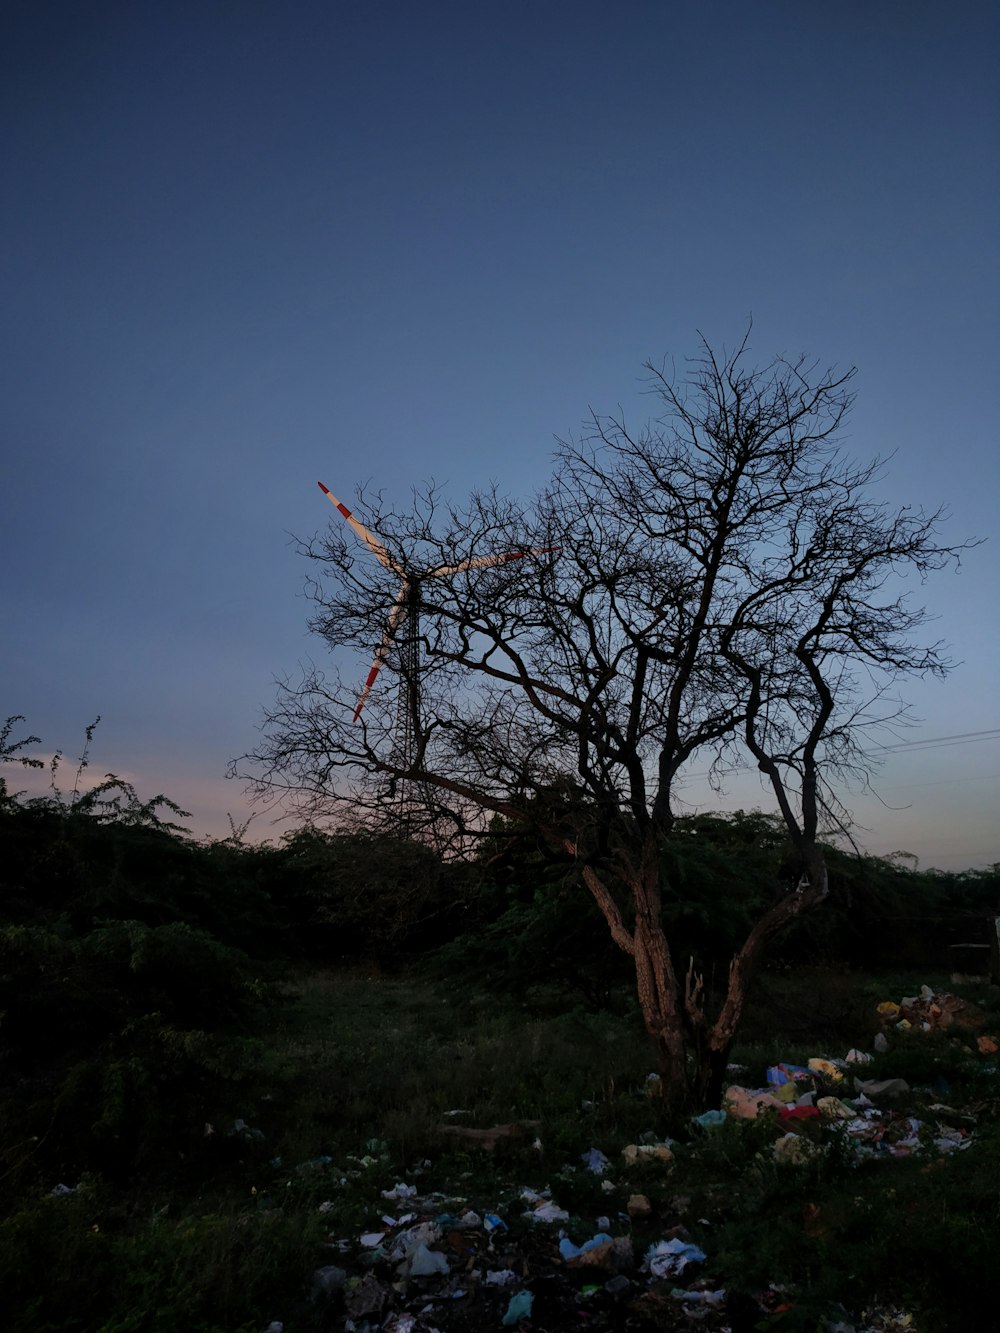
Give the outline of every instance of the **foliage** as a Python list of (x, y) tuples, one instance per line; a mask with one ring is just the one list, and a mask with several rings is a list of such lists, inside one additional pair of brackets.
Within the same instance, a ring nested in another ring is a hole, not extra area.
[[(20, 1189), (39, 1175), (99, 1170), (118, 1181), (195, 1168), (206, 1118), (238, 1114), (240, 1091), (258, 1056), (251, 1034), (271, 987), (242, 945), (274, 956), (282, 935), (275, 912), (247, 870), (250, 857), (234, 848), (197, 846), (157, 813), (178, 808), (164, 796), (143, 802), (130, 785), (112, 777), (80, 793), (85, 748), (71, 800), (54, 787), (59, 758), (53, 761), (52, 796), (24, 799), (4, 792), (0, 804), (0, 1055), (10, 1087), (0, 1106), (0, 1130), (12, 1148), (5, 1171), (8, 1188)], [(13, 718), (3, 732), (5, 752), (19, 748), (8, 744)]]
[(100, 920), (128, 918), (160, 926), (177, 920), (206, 931), (229, 944), (262, 955), (278, 952), (282, 931), (272, 903), (255, 882), (252, 852), (220, 843), (204, 848), (159, 823), (150, 803), (122, 803), (120, 790), (110, 797), (104, 784), (70, 807), (54, 799), (9, 802), (0, 812), (0, 886), (5, 920), (27, 924), (52, 924), (66, 919), (75, 931), (84, 931)]
[[(498, 819), (481, 854), (478, 879), (469, 885), (459, 936), (437, 952), (435, 965), (517, 990), (537, 979), (565, 984), (580, 992), (590, 1004), (621, 1006), (628, 992), (629, 974), (624, 957), (607, 946), (595, 904), (578, 893), (572, 869), (526, 828)], [(877, 969), (892, 966), (950, 968), (948, 944), (984, 931), (986, 917), (1000, 902), (1000, 884), (995, 871), (952, 873), (916, 870), (899, 859), (865, 857), (828, 845), (829, 895), (819, 909), (796, 920), (771, 946), (775, 963), (788, 967)], [(724, 976), (728, 961), (761, 911), (782, 892), (790, 871), (791, 849), (780, 821), (759, 811), (680, 817), (665, 851), (663, 914), (677, 958), (692, 958), (708, 980)]]
[[(40, 743), (40, 737), (31, 735), (16, 741), (10, 739), (16, 724), (25, 720), (23, 715), (12, 715), (7, 718), (0, 731), (0, 764), (16, 763), (24, 767), (39, 768), (44, 767), (42, 761), (36, 757), (19, 753), (27, 746)], [(5, 776), (0, 772), (0, 810), (15, 800), (8, 792)]]
[[(621, 951), (609, 949), (600, 912), (591, 897), (580, 895), (575, 870), (525, 824), (496, 818), (478, 858), (479, 874), (468, 890), (459, 938), (437, 951), (437, 966), (463, 969), (515, 990), (537, 981), (564, 982), (579, 991), (591, 1005), (621, 1005), (629, 990), (629, 969)], [(757, 913), (778, 893), (782, 864), (788, 848), (783, 828), (773, 817), (740, 811), (730, 815), (688, 817), (677, 820), (676, 835), (665, 847), (663, 914), (678, 958), (694, 957), (700, 969), (722, 968), (747, 933)]]
[(131, 1219), (100, 1182), (90, 1177), (72, 1195), (40, 1198), (0, 1224), (0, 1313), (7, 1333), (52, 1333), (74, 1330), (102, 1333), (173, 1333), (180, 1328), (198, 1333), (260, 1333), (263, 1311), (304, 1305), (301, 1255), (320, 1238), (318, 1220), (299, 1214), (284, 1218), (248, 1206), (173, 1215), (169, 1205)]
[(151, 927), (137, 921), (108, 922), (76, 935), (69, 926), (11, 925), (0, 930), (0, 1053), (13, 1087), (1, 1110), (5, 1141), (34, 1143), (22, 1162), (23, 1172), (99, 1169), (116, 1178), (176, 1167), (178, 1152), (189, 1154), (198, 1148), (208, 1109), (238, 1108), (236, 1086), (245, 1080), (255, 1061), (255, 1048), (246, 1037), (263, 993), (247, 957), (184, 923)]
[(365, 958), (381, 967), (398, 960), (399, 956), (444, 938), (459, 912), (466, 873), (460, 865), (446, 865), (431, 849), (416, 842), (368, 834), (363, 831), (332, 833), (306, 826), (289, 834), (278, 848), (259, 848), (255, 857), (257, 879), (271, 901), (278, 903), (301, 951), (312, 959)]

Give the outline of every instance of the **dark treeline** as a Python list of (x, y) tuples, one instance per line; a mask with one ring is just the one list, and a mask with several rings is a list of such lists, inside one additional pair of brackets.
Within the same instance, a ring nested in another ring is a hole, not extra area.
[[(276, 998), (275, 984), (287, 966), (356, 963), (381, 971), (422, 960), (434, 968), (520, 994), (541, 982), (562, 985), (593, 1005), (629, 1005), (628, 960), (610, 944), (592, 903), (562, 862), (516, 828), (500, 823), (473, 863), (446, 862), (416, 843), (305, 828), (286, 834), (277, 845), (194, 841), (160, 815), (169, 802), (142, 804), (127, 785), (114, 781), (75, 801), (0, 796), (0, 1012), (0, 1058), (4, 1074), (3, 1142), (31, 1141), (23, 1153), (8, 1151), (7, 1172), (30, 1175), (91, 1168), (112, 1175), (133, 1175), (166, 1159), (203, 1170), (200, 1145), (190, 1137), (209, 1106), (223, 1119), (238, 1107), (241, 1082), (254, 1070), (254, 1015)], [(916, 870), (897, 861), (861, 858), (830, 849), (831, 893), (825, 908), (800, 922), (774, 949), (775, 962), (864, 968), (946, 966), (951, 926), (994, 911), (1000, 897), (1000, 868), (956, 874)], [(781, 891), (788, 857), (783, 831), (771, 816), (741, 813), (690, 817), (670, 845), (672, 894), (664, 903), (681, 950), (708, 973), (722, 967), (768, 897)]]

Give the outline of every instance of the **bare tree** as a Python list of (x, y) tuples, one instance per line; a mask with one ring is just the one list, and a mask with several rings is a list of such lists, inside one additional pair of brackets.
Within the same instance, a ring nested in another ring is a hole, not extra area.
[[(392, 742), (395, 701), (389, 688), (373, 692), (355, 725), (356, 688), (311, 666), (299, 683), (285, 682), (265, 724), (261, 746), (241, 767), (261, 793), (292, 793), (309, 814), (377, 807), (386, 781), (414, 780), (436, 795), (432, 817), (466, 838), (485, 831), (484, 811), (528, 823), (575, 862), (616, 943), (633, 960), (638, 998), (673, 1106), (717, 1100), (753, 973), (770, 938), (828, 893), (822, 836), (847, 821), (834, 793), (835, 783), (870, 769), (865, 741), (871, 729), (906, 717), (894, 690), (900, 677), (948, 670), (941, 645), (915, 639), (927, 615), (909, 602), (899, 578), (956, 563), (963, 547), (938, 544), (939, 513), (888, 508), (871, 495), (882, 464), (855, 462), (837, 446), (854, 372), (823, 371), (804, 357), (751, 367), (745, 338), (734, 353), (716, 355), (705, 342), (683, 378), (647, 365), (660, 414), (637, 435), (619, 417), (594, 416), (582, 441), (560, 443), (552, 482), (528, 505), (486, 492), (456, 509), (429, 490), (405, 513), (367, 502), (366, 519), (399, 567), (413, 572), (503, 550), (560, 547), (558, 557), (474, 570), (423, 587), (419, 696), (410, 769), (401, 770)], [(707, 766), (715, 780), (748, 763), (770, 784), (798, 864), (734, 957), (721, 995), (713, 999), (692, 967), (674, 956), (662, 913), (667, 845), (674, 831), (686, 772)], [(371, 650), (397, 583), (334, 530), (303, 548), (317, 564), (312, 627), (328, 644)]]

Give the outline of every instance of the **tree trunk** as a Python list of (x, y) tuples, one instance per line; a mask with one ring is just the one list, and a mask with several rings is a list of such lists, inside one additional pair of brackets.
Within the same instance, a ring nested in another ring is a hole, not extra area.
[[(582, 866), (582, 877), (608, 924), (614, 942), (633, 958), (637, 994), (645, 1027), (653, 1043), (667, 1109), (675, 1113), (689, 1108), (691, 1097), (682, 998), (661, 917), (660, 867), (659, 849), (655, 837), (647, 837), (638, 865), (625, 873), (624, 880), (632, 898), (635, 916), (634, 928), (629, 930), (614, 898), (596, 871), (590, 866)], [(563, 846), (575, 856), (576, 845), (567, 841)]]
[(646, 1029), (653, 1041), (667, 1109), (674, 1112), (686, 1109), (690, 1101), (687, 1054), (678, 987), (665, 937), (661, 927), (652, 930), (636, 931), (634, 957), (637, 994)]
[(667, 1110), (673, 1112), (690, 1109), (691, 1093), (681, 992), (662, 921), (661, 872), (660, 846), (654, 835), (646, 835), (638, 871), (629, 877), (635, 912), (634, 953), (637, 993), (646, 1028), (654, 1042)]

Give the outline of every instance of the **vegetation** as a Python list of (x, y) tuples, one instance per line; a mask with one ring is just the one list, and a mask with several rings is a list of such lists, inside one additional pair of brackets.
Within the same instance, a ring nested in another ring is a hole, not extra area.
[[(595, 1310), (606, 1328), (670, 1328), (681, 1315), (646, 1277), (624, 1298), (593, 1292), (560, 1261), (552, 1232), (522, 1221), (521, 1188), (550, 1186), (577, 1241), (592, 1233), (601, 1213), (641, 1251), (677, 1226), (705, 1249), (704, 1288), (726, 1287), (730, 1326), (814, 1329), (820, 1320), (893, 1307), (911, 1312), (921, 1333), (972, 1326), (1000, 1233), (1000, 1082), (971, 1035), (919, 1034), (898, 1041), (868, 1071), (934, 1089), (905, 1108), (923, 1116), (940, 1092), (975, 1136), (966, 1152), (862, 1162), (836, 1145), (798, 1167), (774, 1161), (772, 1145), (780, 1130), (767, 1118), (700, 1133), (657, 1098), (629, 978), (545, 841), (500, 827), (475, 866), (446, 864), (423, 848), (303, 828), (276, 846), (194, 842), (159, 818), (170, 803), (146, 802), (111, 778), (92, 794), (26, 799), (0, 792), (0, 1176), (0, 1318), (13, 1333), (255, 1330), (280, 1319), (288, 1333), (344, 1328), (347, 1296), (317, 1288), (316, 1272), (338, 1262), (357, 1276), (367, 1272), (358, 1239), (387, 1209), (380, 1192), (403, 1180), (507, 1220), (506, 1250), (539, 1279), (538, 1329), (579, 1328), (581, 1308)], [(859, 861), (827, 848), (832, 890), (820, 913), (787, 931), (752, 992), (738, 1060), (761, 1082), (766, 1064), (872, 1044), (876, 1004), (939, 977), (941, 924), (958, 914), (997, 908), (1000, 869), (966, 875), (922, 874), (899, 862)], [(771, 818), (753, 813), (687, 821), (669, 851), (676, 894), (663, 911), (709, 980), (781, 872), (784, 832)], [(498, 1327), (507, 1297), (483, 1291), (477, 1304), (436, 1307), (441, 1330)], [(479, 1127), (536, 1121), (538, 1128), (489, 1152), (441, 1132), (442, 1123)], [(623, 1163), (621, 1148), (668, 1133), (676, 1139), (672, 1164)], [(1000, 1027), (996, 990), (981, 985), (962, 993), (979, 1004), (986, 1030)], [(579, 1161), (592, 1146), (608, 1154), (610, 1192)], [(625, 1222), (620, 1215), (634, 1192), (651, 1198), (652, 1215)], [(876, 979), (867, 971), (891, 944), (899, 974)], [(25, 757), (6, 729), (6, 759)]]

